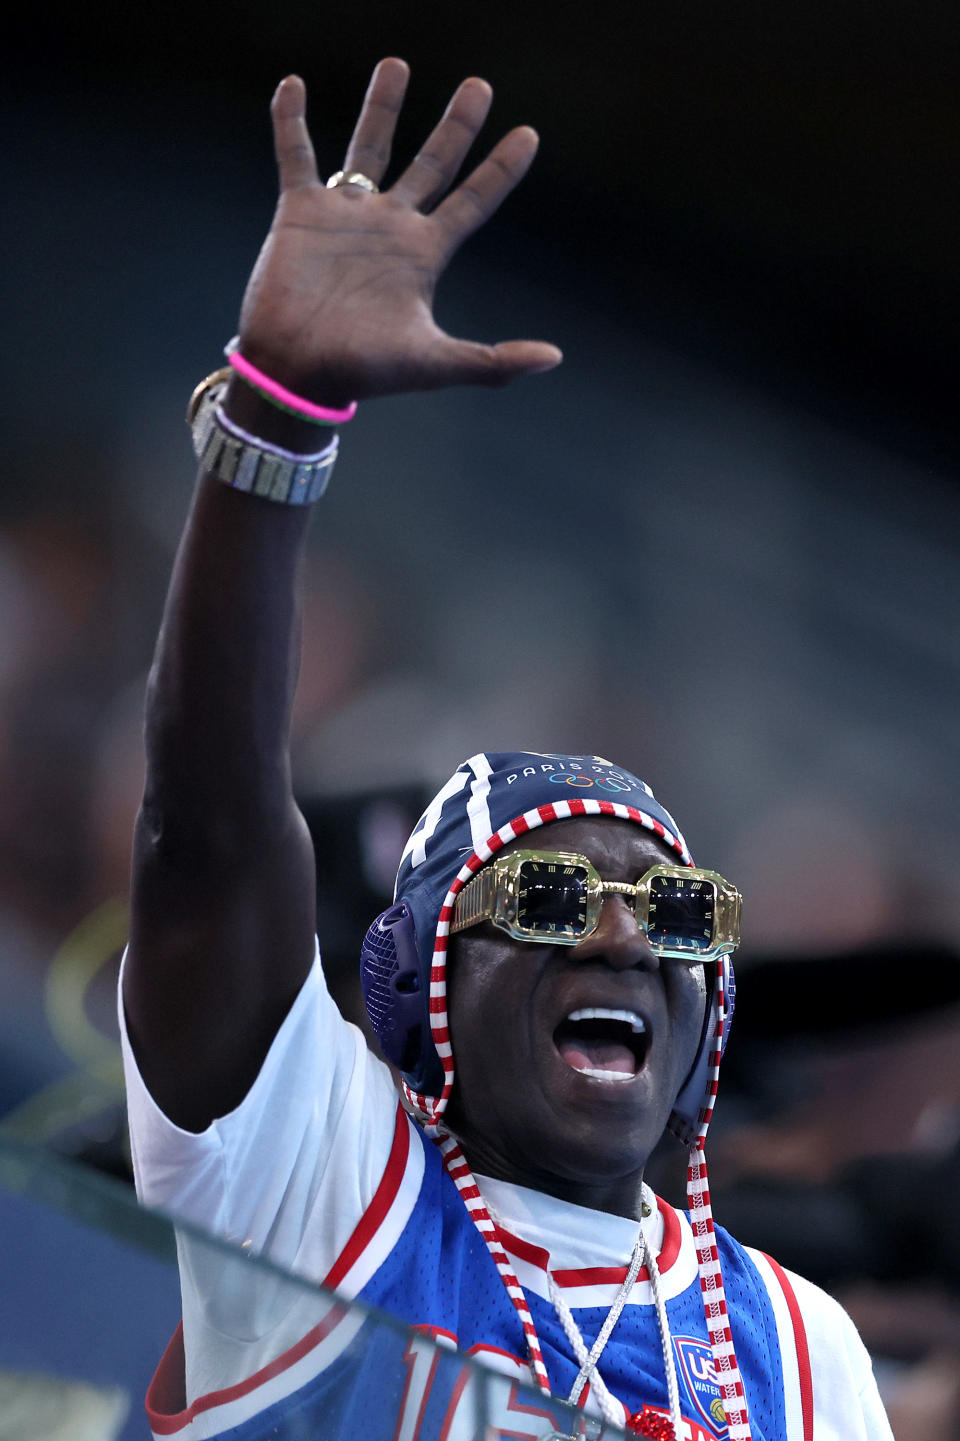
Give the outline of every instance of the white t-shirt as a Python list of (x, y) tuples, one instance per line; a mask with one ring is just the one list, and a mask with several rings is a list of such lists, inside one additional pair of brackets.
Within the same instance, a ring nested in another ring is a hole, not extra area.
[[(242, 1104), (198, 1134), (181, 1130), (158, 1109), (140, 1076), (120, 1013), (135, 1181), (141, 1201), (254, 1252), (311, 1281), (334, 1283), (340, 1294), (355, 1298), (390, 1255), (415, 1210), (424, 1180), (425, 1152), (413, 1123), (398, 1110), (398, 1095), (388, 1068), (369, 1052), (358, 1029), (344, 1022), (328, 994), (318, 958)], [(185, 1441), (216, 1435), (297, 1386), (334, 1352), (296, 1361), (255, 1391), (243, 1389), (249, 1378), (270, 1372), (316, 1321), (316, 1300), (262, 1276), (249, 1286), (237, 1266), (187, 1234), (179, 1234), (187, 1420), (176, 1428)], [(769, 1294), (783, 1357), (784, 1400), (790, 1441), (839, 1441), (893, 1441), (865, 1349), (843, 1308), (819, 1289), (751, 1250), (752, 1259)], [(591, 1210), (520, 1186), (480, 1176), (476, 1177), (527, 1297), (549, 1299), (548, 1266), (571, 1307), (610, 1307), (619, 1287), (607, 1276), (625, 1264), (636, 1240), (636, 1221)], [(696, 1250), (686, 1217), (663, 1204), (644, 1225), (648, 1246), (659, 1256), (666, 1302), (696, 1284)], [(651, 1307), (649, 1282), (636, 1283), (626, 1305)], [(209, 1400), (235, 1392), (245, 1394), (220, 1405)], [(798, 1361), (798, 1335), (809, 1353)]]

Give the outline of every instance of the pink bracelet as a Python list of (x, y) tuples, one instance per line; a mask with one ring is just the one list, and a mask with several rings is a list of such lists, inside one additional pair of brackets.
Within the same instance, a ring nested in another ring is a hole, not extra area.
[(337, 424), (349, 422), (357, 412), (357, 405), (355, 401), (340, 409), (320, 406), (290, 391), (285, 387), (267, 376), (243, 357), (235, 347), (238, 341), (235, 337), (224, 350), (230, 364), (242, 378), (269, 401), (284, 410), (313, 422), (321, 424)]

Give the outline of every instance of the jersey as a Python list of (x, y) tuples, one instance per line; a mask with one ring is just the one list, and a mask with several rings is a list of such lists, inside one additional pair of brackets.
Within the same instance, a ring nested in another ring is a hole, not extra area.
[[(499, 1371), (492, 1434), (533, 1440), (555, 1429), (570, 1430), (554, 1407), (518, 1389), (531, 1383), (520, 1322), (494, 1264), (435, 1148), (399, 1105), (390, 1073), (335, 1011), (317, 963), (275, 1039), (259, 1076), (241, 1106), (199, 1135), (181, 1131), (158, 1110), (140, 1077), (123, 1027), (134, 1168), (141, 1198), (416, 1328), (413, 1333), (379, 1327), (318, 1293), (291, 1290), (253, 1267), (246, 1274), (184, 1232), (178, 1236), (184, 1323), (160, 1365), (147, 1400), (154, 1436), (200, 1438), (368, 1437), (370, 1441), (474, 1441), (478, 1424), (472, 1376), (457, 1353), (473, 1356)], [(747, 1394), (755, 1441), (891, 1441), (864, 1346), (842, 1309), (825, 1294), (717, 1230), (734, 1341)], [(550, 1275), (561, 1290), (589, 1347), (625, 1278), (638, 1224), (479, 1174), (478, 1182), (533, 1315), (554, 1395), (566, 1396), (579, 1370), (550, 1296)], [(648, 1246), (657, 1254), (687, 1441), (723, 1441), (725, 1426), (703, 1309), (692, 1233), (686, 1216), (662, 1202), (644, 1226)], [(668, 1413), (663, 1344), (648, 1276), (641, 1271), (600, 1360), (600, 1373), (626, 1415), (646, 1405)], [(397, 1393), (391, 1405), (371, 1401), (392, 1378)], [(585, 1417), (599, 1412), (588, 1385), (580, 1399)], [(451, 1349), (441, 1361), (427, 1337)]]

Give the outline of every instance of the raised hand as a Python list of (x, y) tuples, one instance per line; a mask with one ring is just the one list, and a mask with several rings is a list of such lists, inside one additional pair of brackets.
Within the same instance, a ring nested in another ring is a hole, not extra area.
[[(240, 349), (248, 360), (298, 394), (330, 406), (378, 395), (462, 384), (502, 384), (521, 374), (548, 370), (562, 359), (554, 345), (518, 339), (491, 345), (452, 338), (437, 326), (432, 311), (436, 281), (459, 246), (489, 217), (524, 176), (535, 154), (539, 138), (529, 126), (511, 130), (460, 184), (450, 189), (487, 115), (493, 95), (487, 83), (474, 77), (461, 83), (442, 118), (410, 165), (387, 191), (375, 194), (353, 183), (329, 189), (320, 181), (305, 115), (306, 90), (299, 77), (288, 77), (279, 85), (271, 107), (280, 192), (273, 224), (250, 280), (240, 315)], [(360, 171), (377, 185), (385, 174), (409, 72), (403, 60), (385, 59), (375, 69), (344, 162), (344, 172)]]

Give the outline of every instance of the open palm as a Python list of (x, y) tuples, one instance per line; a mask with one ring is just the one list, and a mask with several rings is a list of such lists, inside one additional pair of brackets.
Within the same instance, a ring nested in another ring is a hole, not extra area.
[[(485, 81), (468, 78), (457, 90), (441, 120), (411, 164), (388, 190), (376, 194), (351, 183), (329, 189), (320, 182), (305, 116), (306, 92), (302, 80), (291, 76), (279, 85), (271, 109), (281, 192), (273, 224), (250, 281), (241, 311), (240, 338), (244, 357), (293, 390), (321, 403), (339, 405), (353, 399), (467, 383), (501, 384), (518, 375), (552, 368), (562, 358), (555, 346), (521, 339), (490, 345), (449, 337), (434, 321), (432, 309), (436, 281), (460, 244), (490, 217), (525, 174), (537, 150), (537, 134), (527, 126), (510, 131), (458, 186), (450, 188), (486, 117), (493, 96)], [(377, 184), (385, 173), (408, 76), (406, 63), (387, 58), (375, 70), (346, 156), (344, 171), (360, 171)]]

